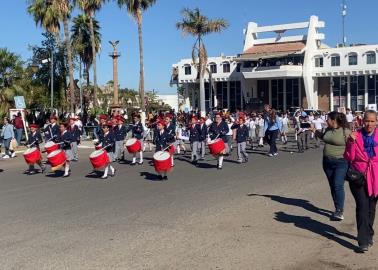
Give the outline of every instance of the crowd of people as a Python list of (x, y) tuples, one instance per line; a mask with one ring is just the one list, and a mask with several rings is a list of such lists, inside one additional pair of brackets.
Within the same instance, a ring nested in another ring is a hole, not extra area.
[[(248, 148), (255, 150), (269, 144), (269, 149), (266, 154), (272, 158), (278, 156), (277, 141), (281, 141), (284, 146), (288, 143), (288, 133), (293, 134), (299, 154), (309, 149), (309, 143), (312, 139), (317, 149), (324, 141), (323, 158), (323, 169), (328, 181), (335, 209), (331, 219), (338, 221), (343, 220), (345, 195), (344, 186), (345, 180), (349, 181), (350, 188), (356, 203), (357, 237), (360, 251), (365, 252), (373, 245), (373, 226), (378, 195), (378, 155), (377, 113), (369, 110), (362, 114), (354, 114), (348, 109), (345, 113), (335, 112), (317, 114), (313, 112), (307, 114), (302, 108), (292, 116), (287, 113), (280, 113), (266, 105), (262, 112), (247, 113), (240, 111), (233, 113), (218, 111), (211, 112), (204, 117), (195, 112), (187, 113), (161, 112), (154, 114), (148, 114), (145, 124), (138, 113), (131, 114), (132, 122), (127, 124), (125, 116), (119, 113), (98, 115), (93, 121), (96, 127), (93, 136), (96, 149), (90, 156), (94, 172), (101, 171), (101, 178), (105, 179), (116, 174), (115, 162), (123, 162), (128, 152), (132, 155), (131, 165), (144, 165), (143, 153), (148, 147), (150, 151), (155, 148), (154, 162), (155, 170), (160, 180), (167, 180), (169, 171), (175, 166), (175, 154), (185, 153), (190, 150), (191, 162), (195, 166), (205, 158), (207, 146), (217, 162), (216, 169), (222, 170), (224, 158), (230, 157), (235, 145), (237, 150), (236, 160), (239, 164), (249, 162)], [(52, 114), (42, 123), (29, 123), (29, 133), (26, 145), (36, 157), (29, 162), (25, 159), (29, 166), (25, 173), (32, 174), (45, 172), (48, 163), (53, 171), (64, 170), (63, 177), (70, 177), (71, 163), (79, 160), (78, 149), (83, 131), (83, 123), (78, 115), (59, 120), (56, 114)], [(13, 119), (5, 118), (1, 134), (5, 152), (3, 158), (15, 157), (14, 149), (9, 146), (14, 139), (21, 144), (20, 130), (24, 128), (19, 121), (20, 114)], [(43, 164), (40, 146), (44, 140), (48, 162)], [(52, 151), (48, 151), (51, 145)]]

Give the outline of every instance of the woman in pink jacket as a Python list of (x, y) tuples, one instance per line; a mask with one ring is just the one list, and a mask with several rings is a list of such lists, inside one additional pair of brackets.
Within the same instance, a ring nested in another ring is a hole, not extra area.
[(359, 246), (361, 252), (366, 252), (373, 244), (373, 238), (374, 232), (373, 227), (375, 216), (375, 212), (378, 195), (378, 139), (377, 118), (377, 113), (374, 111), (366, 111), (364, 116), (363, 123), (364, 125), (362, 129), (352, 133), (349, 137), (344, 155), (345, 159), (349, 161), (353, 169), (365, 174), (365, 181), (364, 185), (360, 186), (350, 183), (350, 188), (356, 203), (356, 213), (357, 229), (358, 233), (357, 238)]

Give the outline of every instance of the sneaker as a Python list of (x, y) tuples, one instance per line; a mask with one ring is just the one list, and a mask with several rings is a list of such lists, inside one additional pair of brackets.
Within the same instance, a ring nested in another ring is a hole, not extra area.
[(368, 251), (369, 250), (369, 246), (367, 245), (361, 245), (358, 247), (358, 251), (362, 253), (364, 253)]
[(277, 152), (272, 155), (276, 156), (278, 155), (278, 154)]
[(273, 157), (273, 154), (269, 153), (268, 155), (269, 157)]
[(16, 153), (14, 151), (11, 155), (12, 158), (15, 158), (16, 157)]
[(332, 219), (336, 221), (340, 221), (344, 220), (343, 211), (344, 210), (336, 210), (333, 214), (332, 218), (334, 218)]
[(1, 158), (5, 159), (9, 159), (11, 157), (7, 155), (5, 155)]

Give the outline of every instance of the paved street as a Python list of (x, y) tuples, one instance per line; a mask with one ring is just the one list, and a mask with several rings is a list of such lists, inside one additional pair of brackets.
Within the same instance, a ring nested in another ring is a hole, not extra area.
[[(268, 158), (259, 151), (253, 151), (248, 164), (237, 165), (235, 156), (226, 160), (223, 171), (215, 170), (216, 161), (209, 157), (196, 168), (189, 163), (190, 155), (176, 157), (176, 166), (168, 181), (157, 181), (153, 168), (147, 162), (142, 166), (131, 166), (124, 164), (116, 164), (117, 176), (107, 180), (85, 177), (89, 170), (89, 149), (80, 149), (80, 161), (72, 166), (72, 176), (68, 178), (38, 175), (26, 176), (21, 173), (26, 167), (20, 153), (15, 160), (0, 160), (0, 197), (0, 269), (162, 269), (378, 269), (377, 246), (373, 247), (367, 254), (355, 254), (354, 204), (348, 187), (345, 220), (340, 223), (329, 221), (329, 214), (333, 209), (328, 185), (321, 169), (321, 150), (311, 149), (303, 154), (290, 154), (290, 144), (275, 158)], [(151, 153), (147, 153), (146, 161), (151, 160)]]

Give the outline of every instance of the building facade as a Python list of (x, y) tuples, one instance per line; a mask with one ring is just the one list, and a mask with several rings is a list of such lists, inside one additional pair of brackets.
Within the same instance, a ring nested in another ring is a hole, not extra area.
[[(258, 26), (255, 22), (250, 22), (244, 32), (244, 41), (243, 52), (234, 56), (209, 57), (207, 73), (205, 75), (205, 96), (207, 109), (218, 108), (233, 110), (250, 108), (256, 102), (269, 104), (274, 108), (281, 110), (287, 110), (293, 107), (302, 107), (327, 111), (349, 108), (355, 111), (361, 111), (368, 107), (376, 106), (378, 99), (378, 65), (376, 59), (378, 45), (365, 45), (361, 44), (332, 48), (323, 43), (325, 37), (321, 30), (326, 24), (315, 16), (311, 16), (309, 21), (305, 22), (268, 26)], [(184, 86), (185, 106), (195, 109), (199, 107), (199, 82), (196, 67), (191, 59), (183, 59), (173, 66), (173, 73), (171, 83)], [(258, 36), (269, 36), (263, 38)]]

